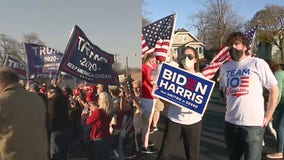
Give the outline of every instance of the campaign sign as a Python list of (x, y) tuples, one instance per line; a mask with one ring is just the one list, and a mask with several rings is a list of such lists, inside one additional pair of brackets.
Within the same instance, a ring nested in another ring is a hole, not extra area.
[(18, 75), (20, 79), (26, 79), (26, 66), (24, 62), (17, 59), (9, 55), (6, 58), (5, 63), (4, 61), (4, 66), (8, 67), (14, 70)]
[(118, 77), (116, 73), (112, 68), (112, 64), (114, 63), (114, 56), (102, 50), (91, 42), (80, 28), (76, 24), (71, 33), (70, 38), (60, 65), (60, 70), (87, 82), (93, 83), (114, 84), (114, 85), (118, 84)]
[(184, 107), (202, 115), (203, 115), (213, 89), (215, 82), (206, 79), (195, 75), (188, 72), (182, 69), (177, 68), (167, 64), (163, 63), (160, 70), (157, 80), (158, 89), (154, 91), (153, 95), (165, 100), (180, 107)]
[(35, 77), (37, 78), (54, 76), (58, 71), (59, 66), (61, 62), (61, 59), (63, 55), (62, 53), (56, 50), (46, 46), (42, 45), (33, 44), (29, 43), (25, 43), (25, 50), (27, 55), (28, 69), (29, 76), (30, 78)]

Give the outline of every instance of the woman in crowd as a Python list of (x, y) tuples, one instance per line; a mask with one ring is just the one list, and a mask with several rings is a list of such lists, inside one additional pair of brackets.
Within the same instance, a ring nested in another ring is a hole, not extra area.
[[(160, 160), (171, 160), (172, 148), (176, 145), (178, 138), (183, 137), (184, 148), (186, 155), (186, 159), (195, 160), (199, 160), (200, 141), (200, 137), (202, 125), (202, 116), (186, 108), (177, 107), (173, 103), (169, 107), (168, 112), (165, 132), (163, 140), (162, 145), (158, 158)], [(198, 57), (198, 53), (194, 48), (190, 47), (185, 47), (185, 48), (178, 58), (179, 67), (195, 75), (199, 76), (203, 76), (199, 71)]]
[(91, 101), (89, 102), (90, 106), (90, 114), (88, 118), (87, 119), (86, 124), (92, 127), (92, 129), (90, 135), (90, 155), (89, 159), (92, 160), (107, 160), (111, 159), (111, 135), (109, 129), (109, 125), (114, 112), (114, 109), (111, 97), (108, 93), (104, 92), (100, 92), (102, 93), (99, 93), (98, 102), (98, 107), (96, 107), (95, 101)]

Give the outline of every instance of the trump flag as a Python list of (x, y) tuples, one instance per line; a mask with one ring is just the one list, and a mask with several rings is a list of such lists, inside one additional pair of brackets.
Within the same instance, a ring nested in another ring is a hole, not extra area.
[(60, 52), (47, 46), (34, 44), (29, 43), (25, 43), (25, 50), (27, 55), (28, 69), (28, 73), (30, 78), (38, 78), (55, 77), (59, 67), (63, 54)]
[(17, 59), (9, 55), (6, 58), (5, 63), (4, 61), (4, 66), (8, 67), (14, 70), (18, 75), (20, 79), (26, 79), (26, 64), (24, 62)]
[(91, 42), (77, 25), (75, 25), (71, 33), (68, 44), (61, 62), (60, 66), (60, 70), (82, 80), (92, 83), (114, 84), (118, 84), (118, 77), (116, 73), (112, 68), (112, 64), (114, 63), (114, 56), (102, 50)]

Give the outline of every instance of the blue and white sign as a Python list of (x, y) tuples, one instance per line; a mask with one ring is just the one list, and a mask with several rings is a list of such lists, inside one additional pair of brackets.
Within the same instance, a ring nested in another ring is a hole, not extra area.
[(154, 91), (154, 95), (180, 107), (184, 107), (202, 115), (203, 115), (212, 92), (215, 84), (215, 82), (192, 74), (182, 69), (174, 67), (163, 62), (157, 81), (158, 89)]

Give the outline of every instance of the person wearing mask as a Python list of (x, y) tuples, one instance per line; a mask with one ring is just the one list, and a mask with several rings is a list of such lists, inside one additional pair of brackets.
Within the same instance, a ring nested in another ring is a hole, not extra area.
[(270, 68), (274, 74), (278, 82), (278, 86), (280, 90), (279, 95), (278, 101), (278, 105), (277, 105), (273, 120), (273, 124), (275, 124), (276, 134), (277, 135), (276, 142), (277, 140), (276, 152), (274, 153), (267, 154), (266, 157), (271, 159), (278, 158), (283, 158), (284, 140), (284, 71), (280, 69), (282, 68), (281, 67), (276, 61), (272, 60), (267, 60), (268, 63)]
[[(200, 139), (202, 124), (202, 116), (199, 114), (194, 112), (184, 107), (182, 108), (170, 103), (168, 110), (168, 112), (165, 132), (160, 152), (157, 160), (170, 160), (172, 153), (172, 149), (176, 144), (178, 139), (181, 137), (183, 138), (184, 148), (186, 155), (186, 159), (195, 160), (199, 160), (200, 158), (199, 154), (200, 150)], [(199, 71), (199, 62), (198, 55), (197, 51), (193, 48), (187, 46), (178, 57), (178, 63), (179, 67), (195, 75), (201, 77), (205, 77)]]
[(46, 121), (46, 108), (44, 103), (42, 99), (39, 95), (26, 91), (24, 87), (19, 84), (19, 78), (17, 74), (12, 70), (8, 68), (4, 67), (0, 67), (0, 136), (1, 134), (0, 143), (0, 160), (48, 160), (48, 141)]
[[(239, 160), (244, 154), (244, 159), (249, 160), (260, 160), (262, 155), (262, 145), (264, 129), (268, 124), (270, 122), (277, 104), (279, 92), (276, 79), (266, 62), (262, 59), (256, 57), (252, 57), (249, 51), (250, 49), (248, 40), (244, 34), (240, 32), (233, 32), (228, 37), (226, 43), (229, 48), (229, 51), (232, 61), (223, 64), (220, 69), (220, 84), (223, 89), (226, 96), (225, 130), (224, 131), (228, 154), (230, 160)], [(264, 109), (263, 87), (269, 90), (269, 94), (266, 113)]]

